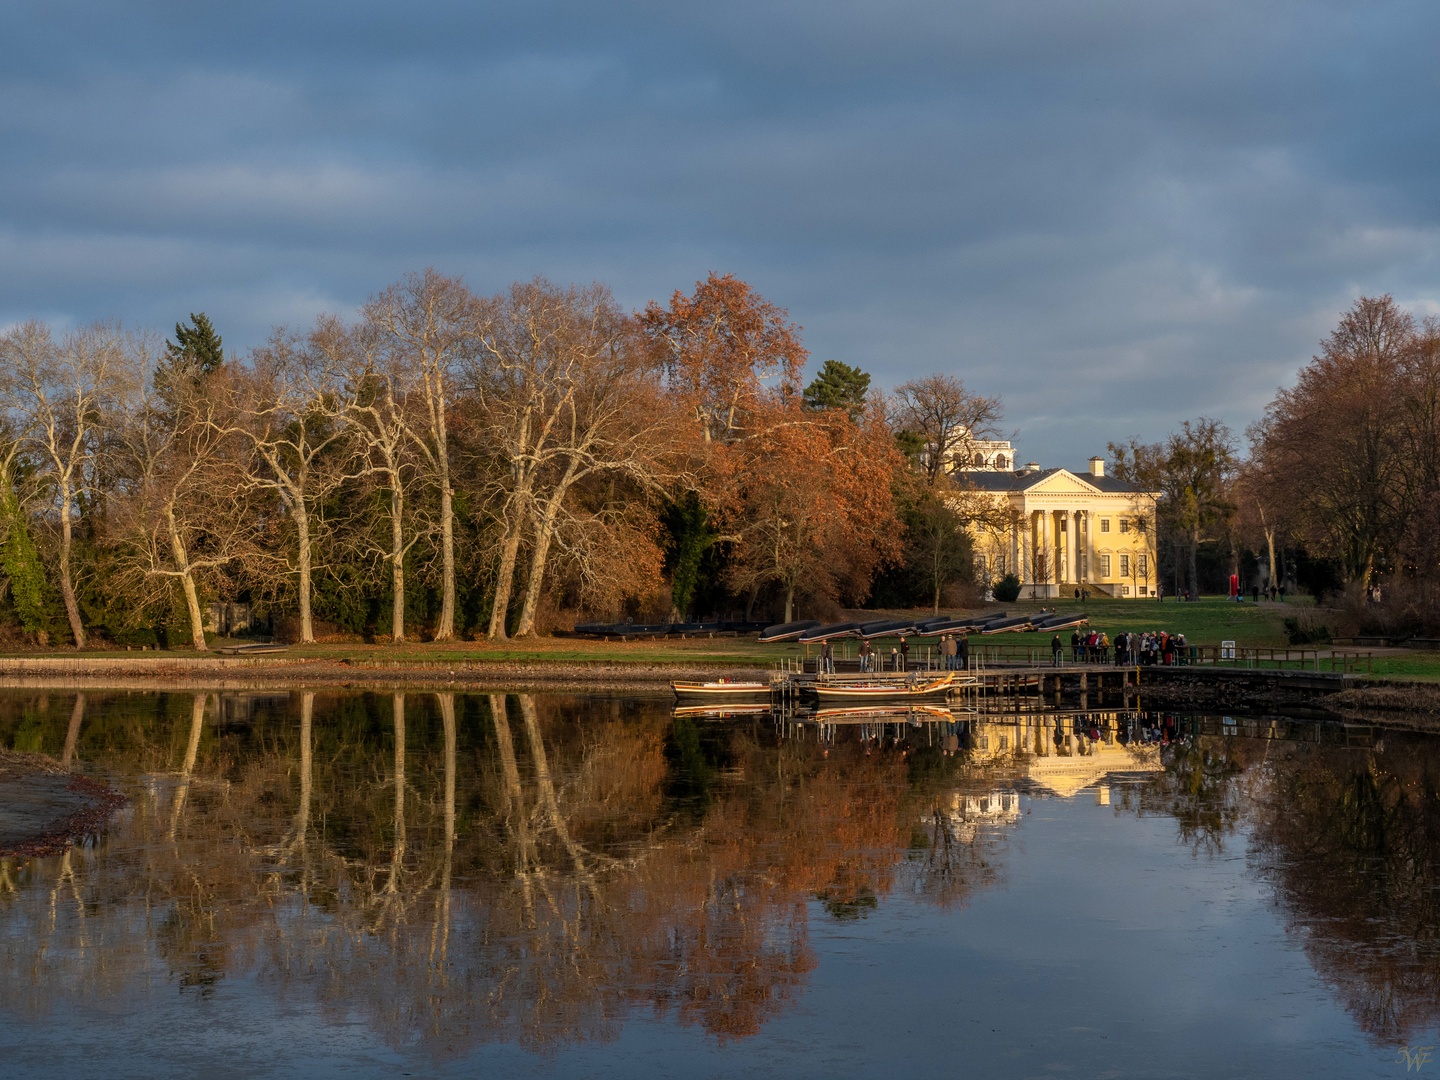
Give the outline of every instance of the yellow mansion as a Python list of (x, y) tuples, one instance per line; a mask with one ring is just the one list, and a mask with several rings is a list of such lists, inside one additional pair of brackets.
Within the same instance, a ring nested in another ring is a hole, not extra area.
[(1120, 597), (1154, 597), (1159, 586), (1155, 563), (1155, 506), (1159, 493), (1142, 491), (1105, 473), (1104, 458), (1091, 457), (1087, 472), (1072, 472), (1063, 468), (1042, 469), (1035, 462), (1020, 467), (1008, 442), (986, 443), (983, 452), (964, 455), (965, 464), (951, 473), (959, 488), (987, 496), (992, 505), (991, 524), (971, 525), (978, 580), (994, 582), (1012, 572), (1022, 580), (1022, 598), (1070, 596), (1079, 588)]

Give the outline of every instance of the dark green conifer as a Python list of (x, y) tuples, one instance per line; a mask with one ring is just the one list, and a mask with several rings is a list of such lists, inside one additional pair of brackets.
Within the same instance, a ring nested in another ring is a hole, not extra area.
[(870, 380), (869, 374), (839, 361), (827, 360), (814, 380), (804, 391), (803, 400), (805, 407), (812, 409), (847, 409), (853, 418), (858, 418), (863, 407)]
[(182, 323), (176, 323), (174, 341), (166, 340), (166, 355), (157, 365), (153, 375), (153, 382), (157, 393), (163, 399), (168, 401), (183, 377), (196, 382), (219, 368), (223, 362), (222, 340), (206, 315), (202, 313), (191, 313), (189, 327)]

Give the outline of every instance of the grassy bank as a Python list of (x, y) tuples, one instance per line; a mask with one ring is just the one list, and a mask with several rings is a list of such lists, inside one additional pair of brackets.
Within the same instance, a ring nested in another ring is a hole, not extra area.
[[(741, 665), (765, 668), (779, 659), (813, 655), (816, 650), (790, 642), (761, 645), (754, 637), (739, 637), (614, 641), (556, 637), (519, 641), (386, 644), (355, 641), (290, 647), (284, 657), (335, 663), (383, 663), (387, 666), (456, 664), (475, 665), (683, 665), (726, 667)], [(1025, 615), (1053, 608), (1061, 612), (1085, 610), (1094, 629), (1103, 629), (1113, 639), (1120, 632), (1164, 631), (1184, 634), (1190, 644), (1210, 647), (1231, 639), (1241, 648), (1284, 648), (1287, 644), (1284, 619), (1317, 612), (1311, 603), (1259, 604), (1210, 597), (1194, 602), (1092, 598), (1082, 605), (1072, 599), (1026, 601), (992, 606), (989, 610)], [(1405, 650), (1382, 650), (1373, 658), (1376, 676), (1440, 682), (1440, 654)], [(86, 650), (82, 657), (197, 657), (192, 649), (169, 652)], [(985, 639), (996, 644), (1045, 646), (1050, 635), (1014, 634)], [(929, 612), (853, 611), (848, 616), (857, 619), (919, 616)], [(49, 649), (6, 652), (6, 656), (77, 656), (73, 651)], [(888, 652), (894, 641), (882, 639), (874, 642), (877, 651)], [(942, 614), (963, 614), (950, 608)]]

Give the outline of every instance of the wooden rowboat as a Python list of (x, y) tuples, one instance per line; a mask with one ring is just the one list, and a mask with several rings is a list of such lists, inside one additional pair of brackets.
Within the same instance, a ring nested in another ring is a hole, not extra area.
[(693, 698), (719, 700), (743, 700), (770, 696), (770, 686), (766, 683), (717, 680), (706, 682), (691, 682), (677, 681), (670, 684), (677, 698)]
[(955, 683), (954, 673), (948, 673), (942, 676), (913, 682), (898, 682), (870, 681), (839, 683), (817, 683), (811, 688), (822, 704), (861, 701), (909, 701), (944, 698)]

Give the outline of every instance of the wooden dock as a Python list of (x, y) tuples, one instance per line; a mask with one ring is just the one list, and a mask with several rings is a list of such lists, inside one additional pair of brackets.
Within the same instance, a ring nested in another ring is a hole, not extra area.
[[(1190, 680), (1216, 687), (1273, 691), (1310, 696), (1334, 693), (1352, 685), (1365, 676), (1349, 672), (1204, 665), (1161, 665), (1119, 666), (1101, 663), (1028, 664), (1024, 663), (981, 665), (972, 662), (970, 667), (956, 671), (958, 685), (950, 693), (952, 700), (974, 694), (1045, 698), (1068, 694), (1117, 693), (1126, 697), (1139, 692), (1144, 684), (1152, 687)], [(836, 663), (835, 673), (816, 672), (816, 661), (796, 659), (777, 665), (771, 680), (781, 702), (806, 694), (818, 682), (833, 684), (860, 681), (901, 683), (943, 674), (938, 668), (921, 664), (902, 671), (886, 670), (862, 673), (853, 659), (849, 664)]]

